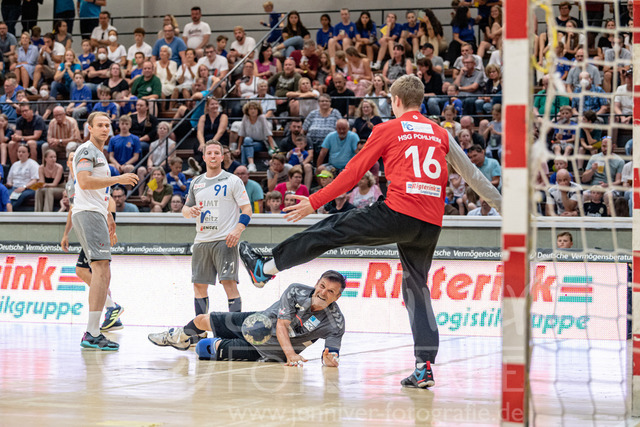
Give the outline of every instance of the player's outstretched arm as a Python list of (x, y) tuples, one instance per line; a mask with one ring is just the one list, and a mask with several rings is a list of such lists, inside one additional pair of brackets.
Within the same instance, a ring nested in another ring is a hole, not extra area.
[(278, 319), (276, 327), (276, 335), (279, 343), (287, 359), (286, 365), (291, 366), (298, 366), (307, 361), (305, 358), (297, 354), (293, 348), (289, 336), (289, 327), (291, 322), (290, 320)]
[[(90, 171), (86, 170), (82, 170), (77, 173), (77, 181), (81, 189), (86, 190), (99, 190), (117, 184), (136, 186), (138, 180), (138, 176), (132, 173), (128, 173), (113, 177), (97, 177), (92, 175)], [(80, 162), (77, 167), (81, 167)]]
[(449, 135), (449, 152), (445, 158), (456, 170), (478, 195), (499, 212), (501, 212), (501, 207), (502, 199), (501, 195), (495, 187), (480, 171), (469, 159), (466, 154), (451, 135)]

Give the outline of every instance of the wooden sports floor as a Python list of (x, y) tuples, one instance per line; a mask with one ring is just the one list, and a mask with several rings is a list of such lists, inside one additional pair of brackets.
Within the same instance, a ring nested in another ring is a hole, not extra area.
[[(84, 327), (70, 325), (0, 323), (0, 426), (289, 426), (380, 426), (384, 425), (479, 426), (499, 425), (500, 403), (500, 338), (442, 336), (438, 362), (434, 367), (436, 386), (430, 390), (402, 389), (398, 382), (412, 370), (412, 340), (408, 334), (347, 333), (344, 338), (340, 368), (322, 368), (319, 356), (323, 346), (321, 341), (303, 352), (309, 360), (301, 369), (272, 363), (199, 361), (192, 350), (184, 352), (152, 345), (146, 335), (162, 328), (129, 327), (108, 335), (121, 344), (120, 352), (110, 353), (81, 350), (79, 343)], [(625, 415), (627, 349), (624, 341), (567, 341), (537, 341), (532, 353), (533, 365), (531, 375), (532, 401), (531, 426), (612, 426), (637, 425)]]

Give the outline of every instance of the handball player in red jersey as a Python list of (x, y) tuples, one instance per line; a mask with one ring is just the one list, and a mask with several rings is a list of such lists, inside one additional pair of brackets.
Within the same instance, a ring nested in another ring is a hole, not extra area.
[(240, 256), (255, 285), (261, 287), (278, 272), (309, 261), (334, 248), (352, 245), (374, 246), (397, 243), (403, 271), (402, 294), (408, 313), (414, 341), (415, 371), (401, 382), (402, 386), (424, 388), (435, 385), (431, 364), (435, 362), (439, 344), (437, 325), (427, 285), (428, 274), (442, 225), (445, 203), (445, 191), (448, 181), (447, 162), (451, 164), (474, 190), (493, 207), (500, 211), (501, 197), (497, 190), (469, 160), (467, 156), (446, 130), (420, 114), (419, 109), (423, 101), (424, 87), (418, 76), (407, 75), (398, 79), (390, 88), (393, 112), (396, 118), (375, 126), (363, 149), (351, 159), (344, 170), (331, 184), (309, 197), (296, 196), (300, 203), (287, 209), (286, 218), (290, 221), (298, 221), (338, 196), (352, 189), (379, 158), (383, 158), (385, 174), (389, 183), (386, 199), (366, 207), (330, 216), (274, 247), (272, 259), (264, 258), (243, 241), (240, 246)]

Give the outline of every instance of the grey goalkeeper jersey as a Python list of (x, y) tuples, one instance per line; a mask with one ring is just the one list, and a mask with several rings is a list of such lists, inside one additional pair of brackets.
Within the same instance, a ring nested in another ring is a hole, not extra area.
[(277, 319), (290, 320), (289, 338), (293, 347), (297, 354), (319, 339), (325, 339), (325, 347), (329, 348), (331, 352), (339, 352), (341, 345), (341, 341), (345, 331), (345, 319), (336, 302), (331, 304), (323, 310), (315, 312), (310, 311), (311, 297), (315, 288), (301, 284), (293, 283), (286, 289), (279, 300), (262, 313), (270, 317), (273, 323), (271, 337), (267, 344), (255, 346), (262, 356), (271, 360), (286, 361), (286, 357), (276, 337), (276, 327)]
[(201, 209), (201, 213), (196, 219), (196, 235), (194, 243), (212, 242), (226, 239), (227, 235), (231, 232), (238, 222), (240, 214), (239, 207), (251, 204), (242, 180), (236, 176), (223, 170), (219, 175), (208, 179), (204, 173), (192, 180), (185, 205), (189, 207), (198, 205)]

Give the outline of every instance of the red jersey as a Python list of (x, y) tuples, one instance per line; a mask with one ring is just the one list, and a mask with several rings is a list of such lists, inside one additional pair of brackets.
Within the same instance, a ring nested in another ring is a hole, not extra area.
[(435, 225), (441, 226), (444, 213), (446, 190), (448, 179), (447, 163), (445, 157), (449, 151), (449, 136), (446, 130), (416, 111), (409, 111), (400, 117), (375, 126), (363, 149), (351, 159), (342, 173), (329, 185), (310, 197), (311, 206), (316, 209), (352, 189), (377, 160), (382, 157), (388, 182), (387, 197), (385, 203), (393, 210)]

